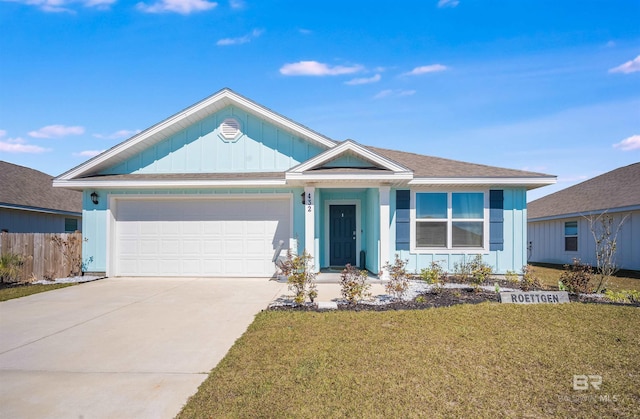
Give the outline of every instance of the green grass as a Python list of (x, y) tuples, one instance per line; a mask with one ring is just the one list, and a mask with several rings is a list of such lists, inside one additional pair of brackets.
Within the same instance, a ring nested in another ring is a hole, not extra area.
[(35, 285), (21, 285), (8, 287), (4, 288), (0, 288), (0, 301), (5, 301), (30, 295), (48, 291), (55, 289), (64, 288), (69, 286), (78, 285), (75, 283), (63, 283), (65, 284)]
[[(625, 290), (640, 290), (640, 273), (633, 271), (621, 271), (615, 276), (610, 278), (606, 287), (605, 288), (616, 291)], [(539, 264), (532, 264), (535, 274), (541, 281), (544, 286), (548, 288), (558, 288), (558, 283), (560, 276), (563, 271), (563, 267), (559, 265)], [(596, 285), (598, 280), (595, 277), (591, 284)]]
[[(184, 407), (179, 417), (551, 417), (632, 417), (640, 411), (640, 308), (584, 304), (517, 306), (484, 303), (426, 310), (383, 312), (262, 312)], [(602, 375), (602, 390), (574, 391), (572, 387), (573, 374)], [(600, 401), (615, 396), (616, 402)]]

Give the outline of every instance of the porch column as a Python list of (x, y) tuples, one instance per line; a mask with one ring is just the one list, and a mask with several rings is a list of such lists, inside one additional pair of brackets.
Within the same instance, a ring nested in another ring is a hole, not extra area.
[(319, 256), (315, 254), (315, 186), (305, 186), (304, 190), (305, 194), (304, 202), (305, 200), (305, 241), (303, 251), (306, 250), (313, 258), (313, 267), (318, 266), (318, 262), (315, 257)]
[(389, 229), (390, 211), (389, 207), (390, 195), (390, 186), (379, 186), (380, 220), (380, 258), (379, 263), (380, 265), (381, 279), (389, 279), (389, 274), (387, 270), (382, 268), (389, 261), (390, 245), (390, 233)]

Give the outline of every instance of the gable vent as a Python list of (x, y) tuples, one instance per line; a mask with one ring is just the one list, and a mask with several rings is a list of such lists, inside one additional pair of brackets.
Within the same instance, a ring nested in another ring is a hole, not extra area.
[(220, 135), (223, 140), (232, 141), (237, 139), (241, 133), (240, 127), (240, 123), (235, 119), (231, 118), (227, 118), (220, 124), (219, 131)]

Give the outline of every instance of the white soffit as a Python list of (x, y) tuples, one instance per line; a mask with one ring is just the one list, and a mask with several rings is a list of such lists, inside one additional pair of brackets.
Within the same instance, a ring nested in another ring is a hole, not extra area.
[(163, 140), (214, 113), (228, 106), (232, 105), (257, 116), (281, 128), (294, 133), (301, 137), (326, 147), (334, 147), (336, 142), (314, 131), (264, 107), (236, 93), (229, 89), (225, 88), (211, 96), (168, 118), (132, 137), (59, 176), (57, 179), (68, 180), (100, 171), (121, 162), (154, 144)]

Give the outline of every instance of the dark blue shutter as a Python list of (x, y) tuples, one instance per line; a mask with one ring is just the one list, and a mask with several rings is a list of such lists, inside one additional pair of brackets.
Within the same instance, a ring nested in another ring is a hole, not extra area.
[(410, 190), (396, 190), (396, 250), (410, 250)]
[(504, 210), (504, 190), (490, 190), (490, 251), (504, 250), (504, 216), (503, 214)]

